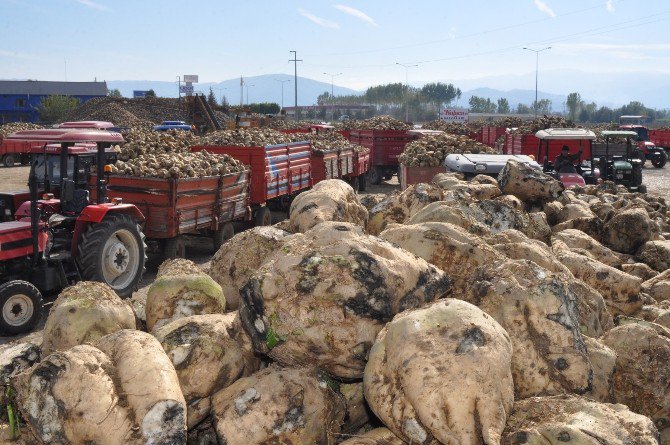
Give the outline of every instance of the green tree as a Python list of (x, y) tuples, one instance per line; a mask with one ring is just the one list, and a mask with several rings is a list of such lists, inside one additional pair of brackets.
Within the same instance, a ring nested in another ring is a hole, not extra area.
[(42, 122), (50, 124), (52, 123), (61, 122), (79, 105), (79, 99), (70, 96), (60, 95), (52, 95), (43, 98), (37, 108)]
[(588, 104), (582, 104), (580, 113), (579, 114), (579, 120), (582, 122), (589, 122), (594, 121), (595, 115), (597, 111), (597, 106), (595, 102)]
[(212, 88), (211, 86), (209, 89), (209, 91), (207, 97), (207, 101), (210, 106), (211, 107), (215, 107), (218, 105), (217, 102), (216, 97)]
[(111, 97), (119, 98), (123, 96), (122, 95), (119, 89), (113, 89), (108, 91), (108, 96)]
[(509, 101), (505, 98), (499, 98), (497, 101), (497, 112), (501, 114), (506, 114), (510, 113), (510, 108)]
[(576, 92), (572, 92), (567, 96), (566, 105), (568, 109), (569, 117), (571, 120), (576, 121), (578, 115), (583, 104), (580, 94)]
[(157, 97), (155, 91), (152, 89), (151, 89), (146, 92), (145, 97)]
[(470, 111), (474, 113), (495, 113), (497, 108), (496, 104), (491, 101), (490, 98), (485, 98), (477, 96), (472, 96), (469, 101)]
[(534, 102), (533, 107), (534, 105), (534, 110), (539, 114), (551, 114), (551, 107), (552, 103), (551, 100), (547, 99), (542, 99), (537, 102)]
[(519, 103), (517, 106), (516, 114), (532, 114), (532, 108), (527, 105)]
[(430, 83), (426, 84), (421, 88), (420, 92), (427, 101), (435, 105), (438, 111), (442, 104), (449, 104), (455, 99), (461, 98), (461, 90), (457, 88), (452, 84), (446, 84), (439, 82), (435, 83)]

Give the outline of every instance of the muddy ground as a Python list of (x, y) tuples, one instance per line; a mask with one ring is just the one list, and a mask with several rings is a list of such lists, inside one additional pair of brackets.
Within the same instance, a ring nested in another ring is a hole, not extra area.
[[(663, 169), (649, 168), (644, 168), (643, 181), (648, 186), (648, 192), (670, 199), (670, 165)], [(203, 268), (208, 268), (213, 252), (211, 239), (198, 237), (187, 237), (187, 258), (192, 260)], [(11, 168), (0, 168), (0, 192), (7, 191), (27, 189), (27, 182), (29, 167), (20, 166)], [(145, 295), (149, 285), (155, 278), (157, 268), (160, 263), (160, 258), (150, 255), (146, 273), (143, 278), (141, 286), (132, 298), (141, 300)], [(366, 193), (389, 193), (400, 189), (396, 177), (378, 186), (368, 186)], [(42, 320), (39, 330), (23, 337), (0, 337), (0, 344), (21, 339), (30, 341), (41, 342), (41, 331), (46, 315)], [(273, 212), (273, 222), (278, 222), (287, 217), (286, 212)], [(46, 311), (52, 302), (48, 301)]]

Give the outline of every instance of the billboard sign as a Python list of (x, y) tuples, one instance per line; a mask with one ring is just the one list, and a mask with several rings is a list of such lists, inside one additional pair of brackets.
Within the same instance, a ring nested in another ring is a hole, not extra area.
[(193, 94), (194, 90), (194, 87), (191, 85), (180, 85), (179, 90), (180, 93), (185, 94), (189, 94), (189, 95)]
[(469, 110), (462, 108), (443, 108), (440, 113), (440, 119), (446, 122), (459, 123), (467, 123), (469, 116)]
[(133, 97), (136, 98), (141, 98), (146, 97), (146, 96), (149, 91), (147, 90), (134, 90), (133, 93)]
[(188, 83), (198, 83), (198, 75), (184, 75), (183, 78), (183, 82)]

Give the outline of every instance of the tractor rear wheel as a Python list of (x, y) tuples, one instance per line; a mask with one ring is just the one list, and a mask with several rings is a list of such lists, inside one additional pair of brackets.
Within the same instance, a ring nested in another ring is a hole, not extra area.
[(637, 187), (641, 185), (642, 183), (642, 168), (637, 166), (632, 168), (631, 175), (631, 184), (633, 187)]
[(272, 213), (268, 207), (263, 206), (258, 209), (255, 216), (254, 220), (255, 222), (255, 226), (268, 226), (272, 225)]
[(4, 332), (13, 335), (29, 332), (37, 325), (42, 317), (43, 309), (43, 300), (40, 291), (33, 285), (25, 281), (14, 280), (6, 283), (0, 286), (0, 306), (2, 309), (2, 317), (0, 317), (0, 332)]
[(234, 236), (234, 227), (231, 222), (227, 222), (219, 227), (219, 228), (215, 233), (213, 237), (213, 244), (215, 252), (218, 251), (221, 246), (228, 240)]
[(358, 176), (359, 180), (359, 191), (362, 192), (366, 191), (367, 183), (367, 173), (366, 175), (365, 173)]
[(350, 179), (350, 184), (354, 191), (354, 192), (358, 192), (360, 189), (360, 182), (359, 177), (355, 176)]
[(107, 284), (122, 298), (129, 297), (138, 286), (143, 274), (146, 258), (146, 246), (143, 233), (135, 221), (129, 215), (117, 214), (107, 216), (102, 222), (90, 225), (83, 234), (78, 245), (78, 262), (82, 278), (86, 280), (103, 282)]
[(667, 153), (663, 150), (658, 150), (660, 151), (655, 152), (655, 156), (653, 157), (651, 161), (653, 166), (657, 168), (663, 168), (667, 162), (668, 158), (668, 157)]

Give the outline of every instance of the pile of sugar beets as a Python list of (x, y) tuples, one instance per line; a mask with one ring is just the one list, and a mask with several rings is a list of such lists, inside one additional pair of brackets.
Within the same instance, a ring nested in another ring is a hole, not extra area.
[(665, 199), (631, 192), (611, 183), (565, 190), (557, 180), (510, 160), (497, 179), (481, 175), (467, 182), (457, 174), (444, 173), (395, 195), (357, 197), (350, 186), (336, 179), (322, 182), (293, 200), (289, 219), (272, 227), (258, 227), (238, 234), (221, 247), (205, 271), (185, 259), (164, 262), (143, 303), (137, 297), (131, 306), (100, 283), (83, 282), (63, 291), (51, 309), (40, 344), (24, 343), (2, 349), (0, 371), (6, 383), (2, 403), (11, 409), (13, 427), (21, 417), (19, 443), (32, 444), (477, 444), (670, 444), (670, 214)]

